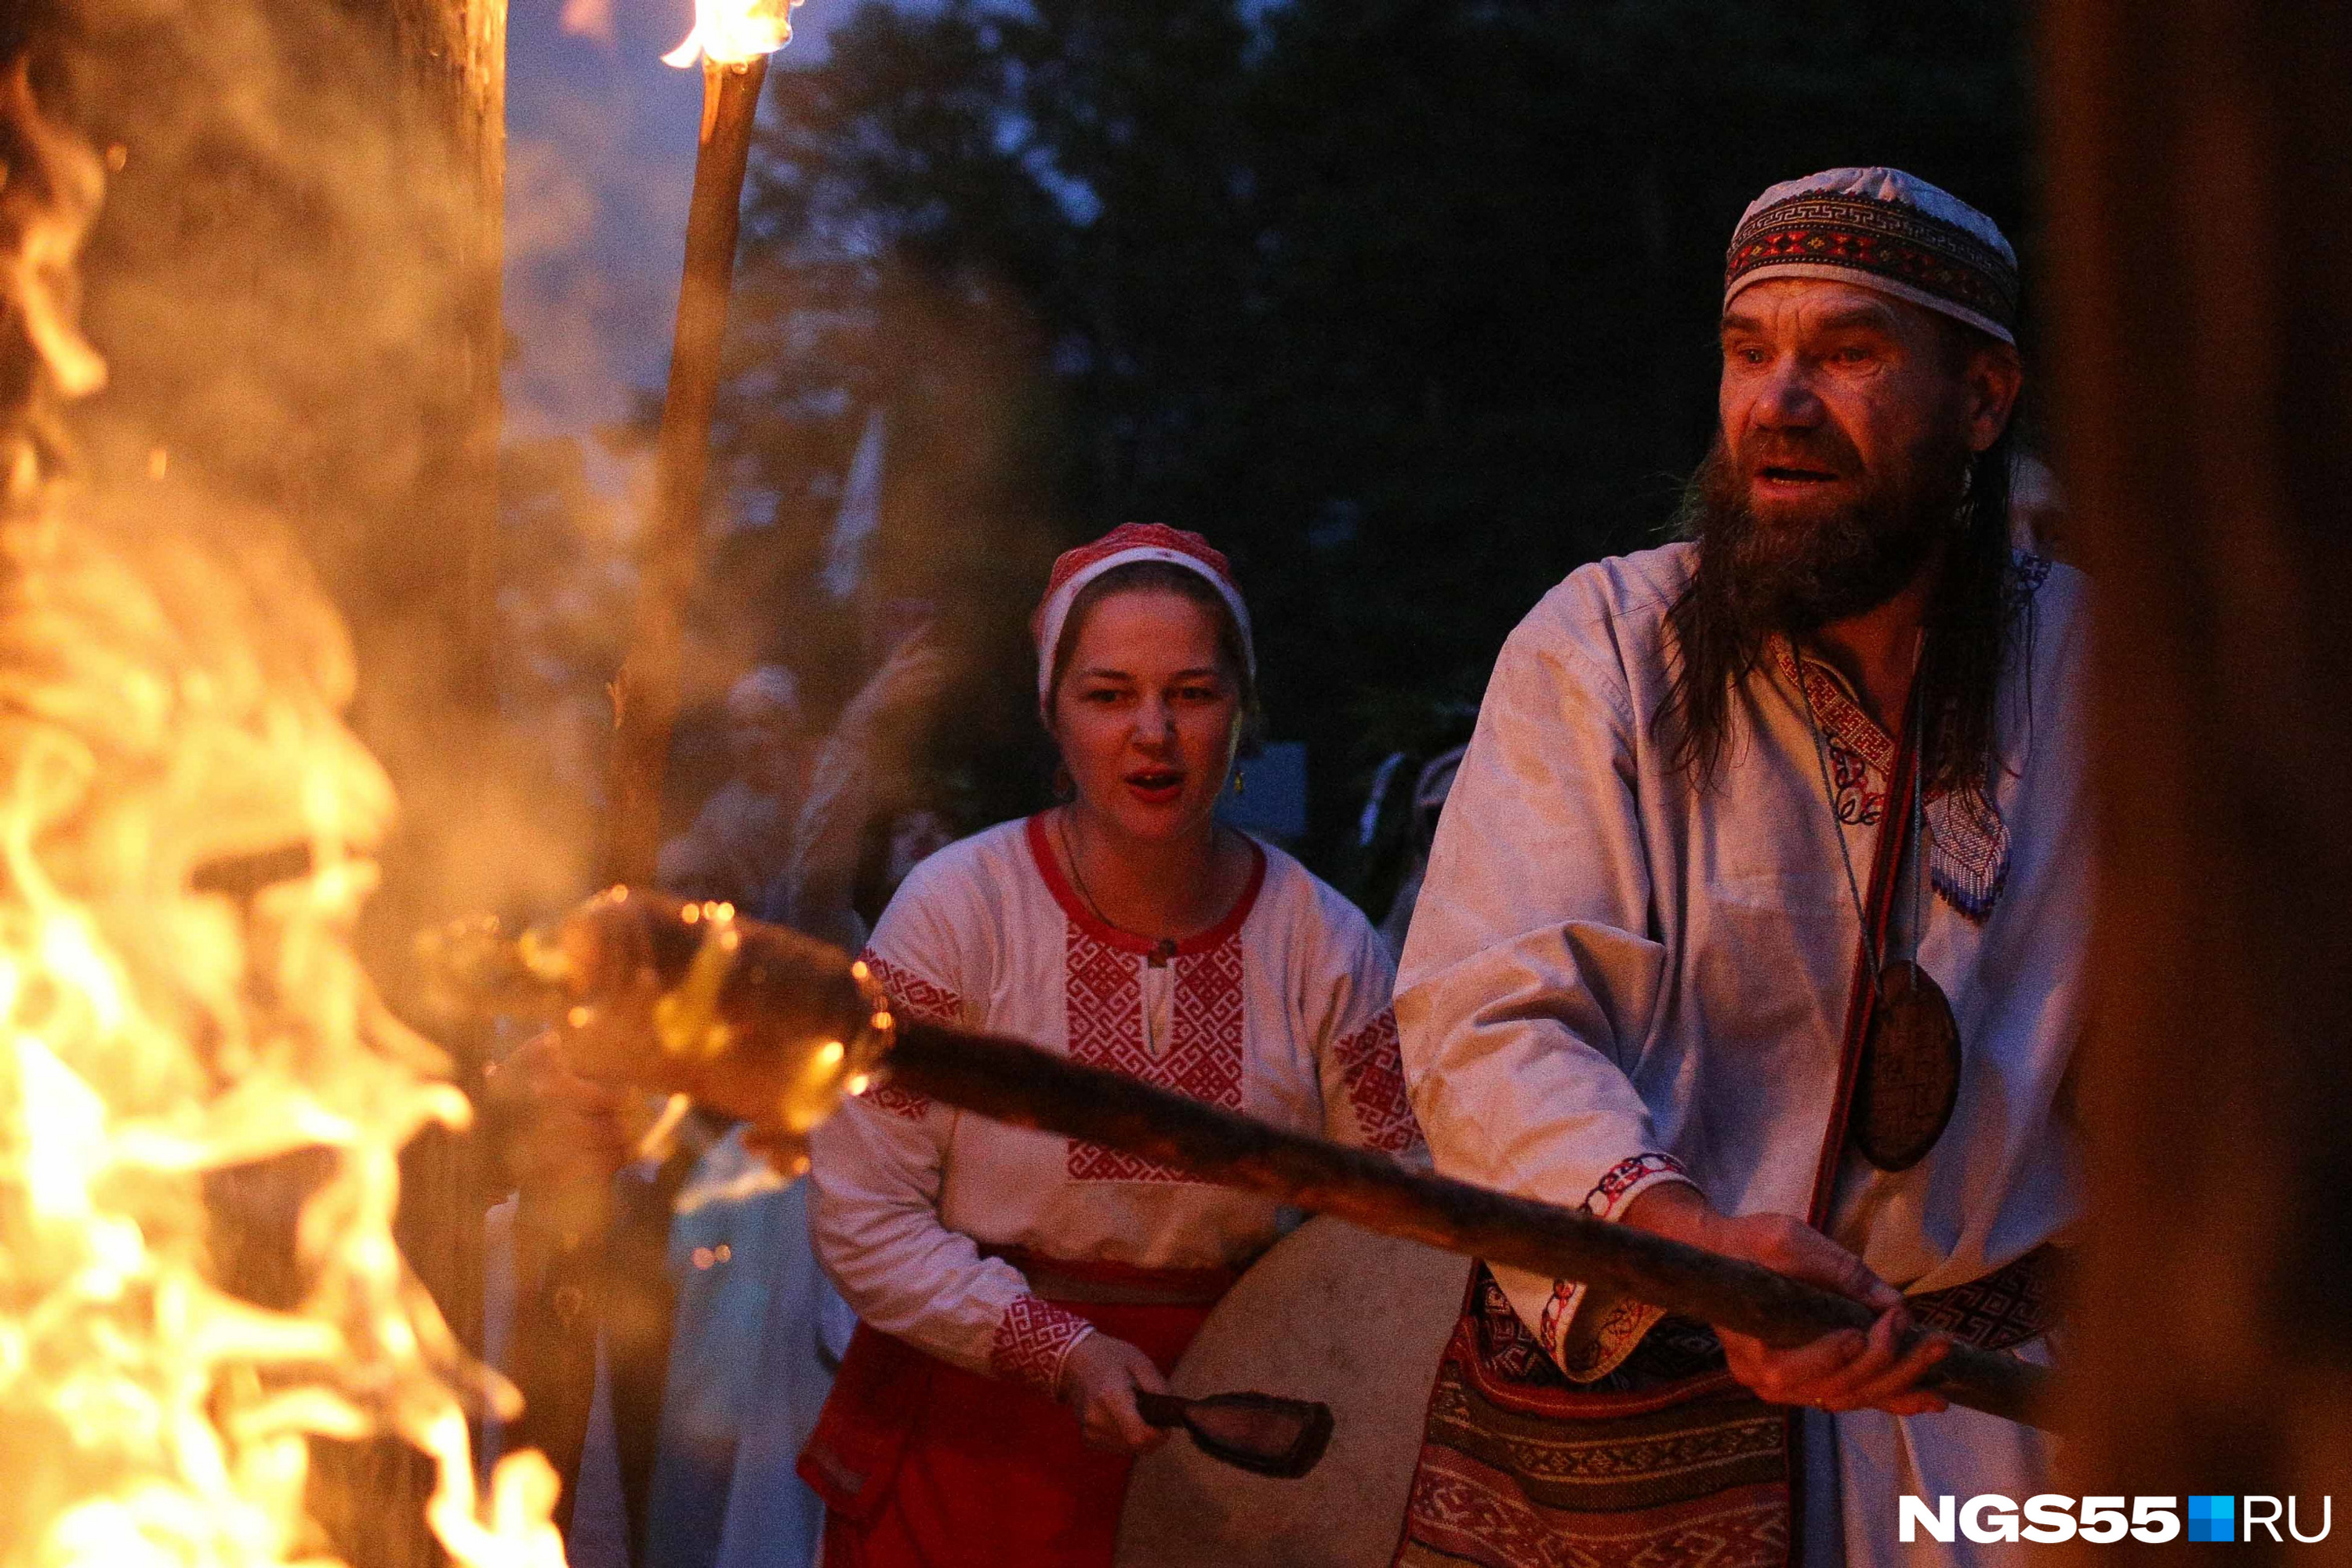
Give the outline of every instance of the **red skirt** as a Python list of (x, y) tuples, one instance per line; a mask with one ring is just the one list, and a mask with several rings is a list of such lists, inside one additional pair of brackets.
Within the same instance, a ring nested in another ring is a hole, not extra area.
[[(827, 1505), (824, 1561), (827, 1568), (1109, 1568), (1132, 1459), (1085, 1447), (1077, 1419), (1067, 1408), (1024, 1385), (963, 1371), (861, 1323), (855, 1334), (798, 1471)], [(1210, 1306), (1064, 1300), (1055, 1302), (1142, 1350), (1165, 1373), (1171, 1371), (1206, 1318)], [(1084, 1266), (1055, 1265), (1066, 1275)]]

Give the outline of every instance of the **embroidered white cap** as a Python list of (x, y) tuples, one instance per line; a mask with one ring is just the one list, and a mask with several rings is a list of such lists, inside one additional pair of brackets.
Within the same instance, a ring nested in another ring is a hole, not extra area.
[(1065, 552), (1056, 559), (1045, 595), (1031, 621), (1038, 656), (1038, 698), (1042, 708), (1048, 703), (1055, 674), (1054, 658), (1070, 610), (1079, 594), (1089, 584), (1116, 568), (1139, 562), (1160, 562), (1192, 571), (1212, 584), (1232, 613), (1239, 632), (1247, 674), (1255, 681), (1256, 670), (1250, 618), (1225, 557), (1199, 534), (1158, 524), (1128, 523), (1095, 541)]

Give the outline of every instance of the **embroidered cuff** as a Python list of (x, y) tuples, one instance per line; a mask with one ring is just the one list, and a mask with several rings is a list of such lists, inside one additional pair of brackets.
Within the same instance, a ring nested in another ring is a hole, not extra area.
[(1601, 1219), (1617, 1218), (1639, 1194), (1663, 1183), (1675, 1180), (1695, 1186), (1683, 1165), (1669, 1154), (1646, 1152), (1622, 1161), (1604, 1173), (1587, 1194), (1581, 1206)]
[(1034, 1296), (1024, 1295), (1014, 1300), (1008, 1308), (994, 1336), (991, 1350), (991, 1370), (995, 1375), (1026, 1384), (1051, 1399), (1056, 1397), (1063, 1365), (1070, 1350), (1095, 1330), (1085, 1319)]
[[(1591, 1382), (1615, 1369), (1664, 1314), (1662, 1309), (1622, 1299), (1589, 1300), (1591, 1293), (1582, 1283), (1557, 1280), (1537, 1324), (1538, 1342), (1566, 1376), (1576, 1382)], [(1605, 1173), (1583, 1200), (1586, 1210), (1603, 1219), (1617, 1219), (1640, 1193), (1668, 1181), (1694, 1184), (1678, 1161), (1663, 1153), (1646, 1152), (1623, 1160)]]

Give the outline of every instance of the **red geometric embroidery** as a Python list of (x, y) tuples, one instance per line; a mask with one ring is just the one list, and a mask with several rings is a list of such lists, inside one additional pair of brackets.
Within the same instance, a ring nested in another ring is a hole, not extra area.
[[(880, 956), (868, 947), (860, 957), (898, 1011), (909, 1016), (946, 1025), (957, 1025), (961, 1019), (961, 1002), (953, 993)], [(885, 1081), (870, 1088), (862, 1099), (877, 1109), (908, 1120), (921, 1120), (930, 1105), (928, 1098), (898, 1088)]]
[(910, 1121), (921, 1121), (927, 1113), (930, 1104), (929, 1098), (884, 1081), (871, 1085), (860, 1098), (864, 1102), (887, 1113)]
[(1588, 1339), (1560, 1357), (1562, 1370), (1577, 1381), (1590, 1381), (1615, 1369), (1664, 1314), (1664, 1310), (1634, 1300), (1615, 1300)]
[(1085, 1319), (1030, 1294), (1014, 1299), (1007, 1310), (991, 1343), (991, 1367), (996, 1375), (1024, 1384), (1051, 1399), (1056, 1396), (1062, 1366), (1070, 1350), (1093, 1329)]
[(1538, 1331), (1541, 1347), (1570, 1379), (1580, 1383), (1592, 1381), (1615, 1369), (1664, 1315), (1664, 1310), (1628, 1299), (1611, 1302), (1599, 1323), (1574, 1342), (1565, 1342), (1562, 1335), (1570, 1319), (1582, 1302), (1587, 1289), (1582, 1284), (1559, 1280), (1540, 1314)]
[(869, 947), (860, 953), (877, 984), (887, 994), (900, 1011), (926, 1021), (953, 1026), (961, 1022), (961, 1001), (954, 993), (881, 956)]
[[(1066, 956), (1066, 1009), (1070, 1058), (1125, 1074), (1230, 1110), (1241, 1110), (1244, 1035), (1244, 963), (1238, 934), (1205, 952), (1179, 955), (1171, 962), (1172, 1026), (1167, 1050), (1156, 1057), (1146, 1047), (1143, 1030), (1142, 957), (1099, 942), (1073, 922), (1068, 926)], [(1078, 1181), (1197, 1181), (1196, 1177), (1151, 1161), (1073, 1140), (1067, 1152), (1067, 1173)]]
[(1820, 724), (1831, 773), (1836, 816), (1844, 825), (1868, 826), (1883, 818), (1896, 749), (1894, 741), (1849, 697), (1841, 682), (1813, 660), (1799, 658), (1787, 637), (1774, 637), (1771, 644), (1776, 665), (1784, 679), (1796, 686)]
[(1565, 1321), (1581, 1298), (1583, 1288), (1580, 1283), (1561, 1279), (1553, 1281), (1551, 1293), (1540, 1312), (1538, 1326), (1538, 1340), (1545, 1353), (1556, 1361), (1559, 1357), (1561, 1333)]
[(1791, 258), (1876, 273), (1921, 289), (2005, 325), (2014, 321), (2019, 301), (2019, 271), (2014, 264), (1973, 233), (1901, 203), (1849, 194), (1817, 193), (1784, 201), (1746, 220), (1736, 234), (1727, 259), (1727, 284), (1757, 268)]
[(1392, 1010), (1383, 1010), (1360, 1030), (1338, 1043), (1333, 1051), (1342, 1068), (1365, 1148), (1399, 1153), (1423, 1145), (1424, 1137), (1409, 1102), (1402, 1066), (1399, 1031)]
[(1173, 1047), (1164, 1058), (1170, 1068), (1169, 1083), (1191, 1097), (1237, 1110), (1243, 1107), (1242, 1084), (1245, 1033), (1244, 961), (1237, 935), (1206, 952), (1182, 955), (1172, 961), (1175, 974)]

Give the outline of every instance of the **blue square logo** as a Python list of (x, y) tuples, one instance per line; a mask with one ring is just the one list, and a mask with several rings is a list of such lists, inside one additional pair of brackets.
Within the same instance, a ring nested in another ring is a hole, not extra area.
[(2206, 1542), (2236, 1541), (2234, 1497), (2224, 1495), (2191, 1495), (2187, 1498), (2186, 1541)]

